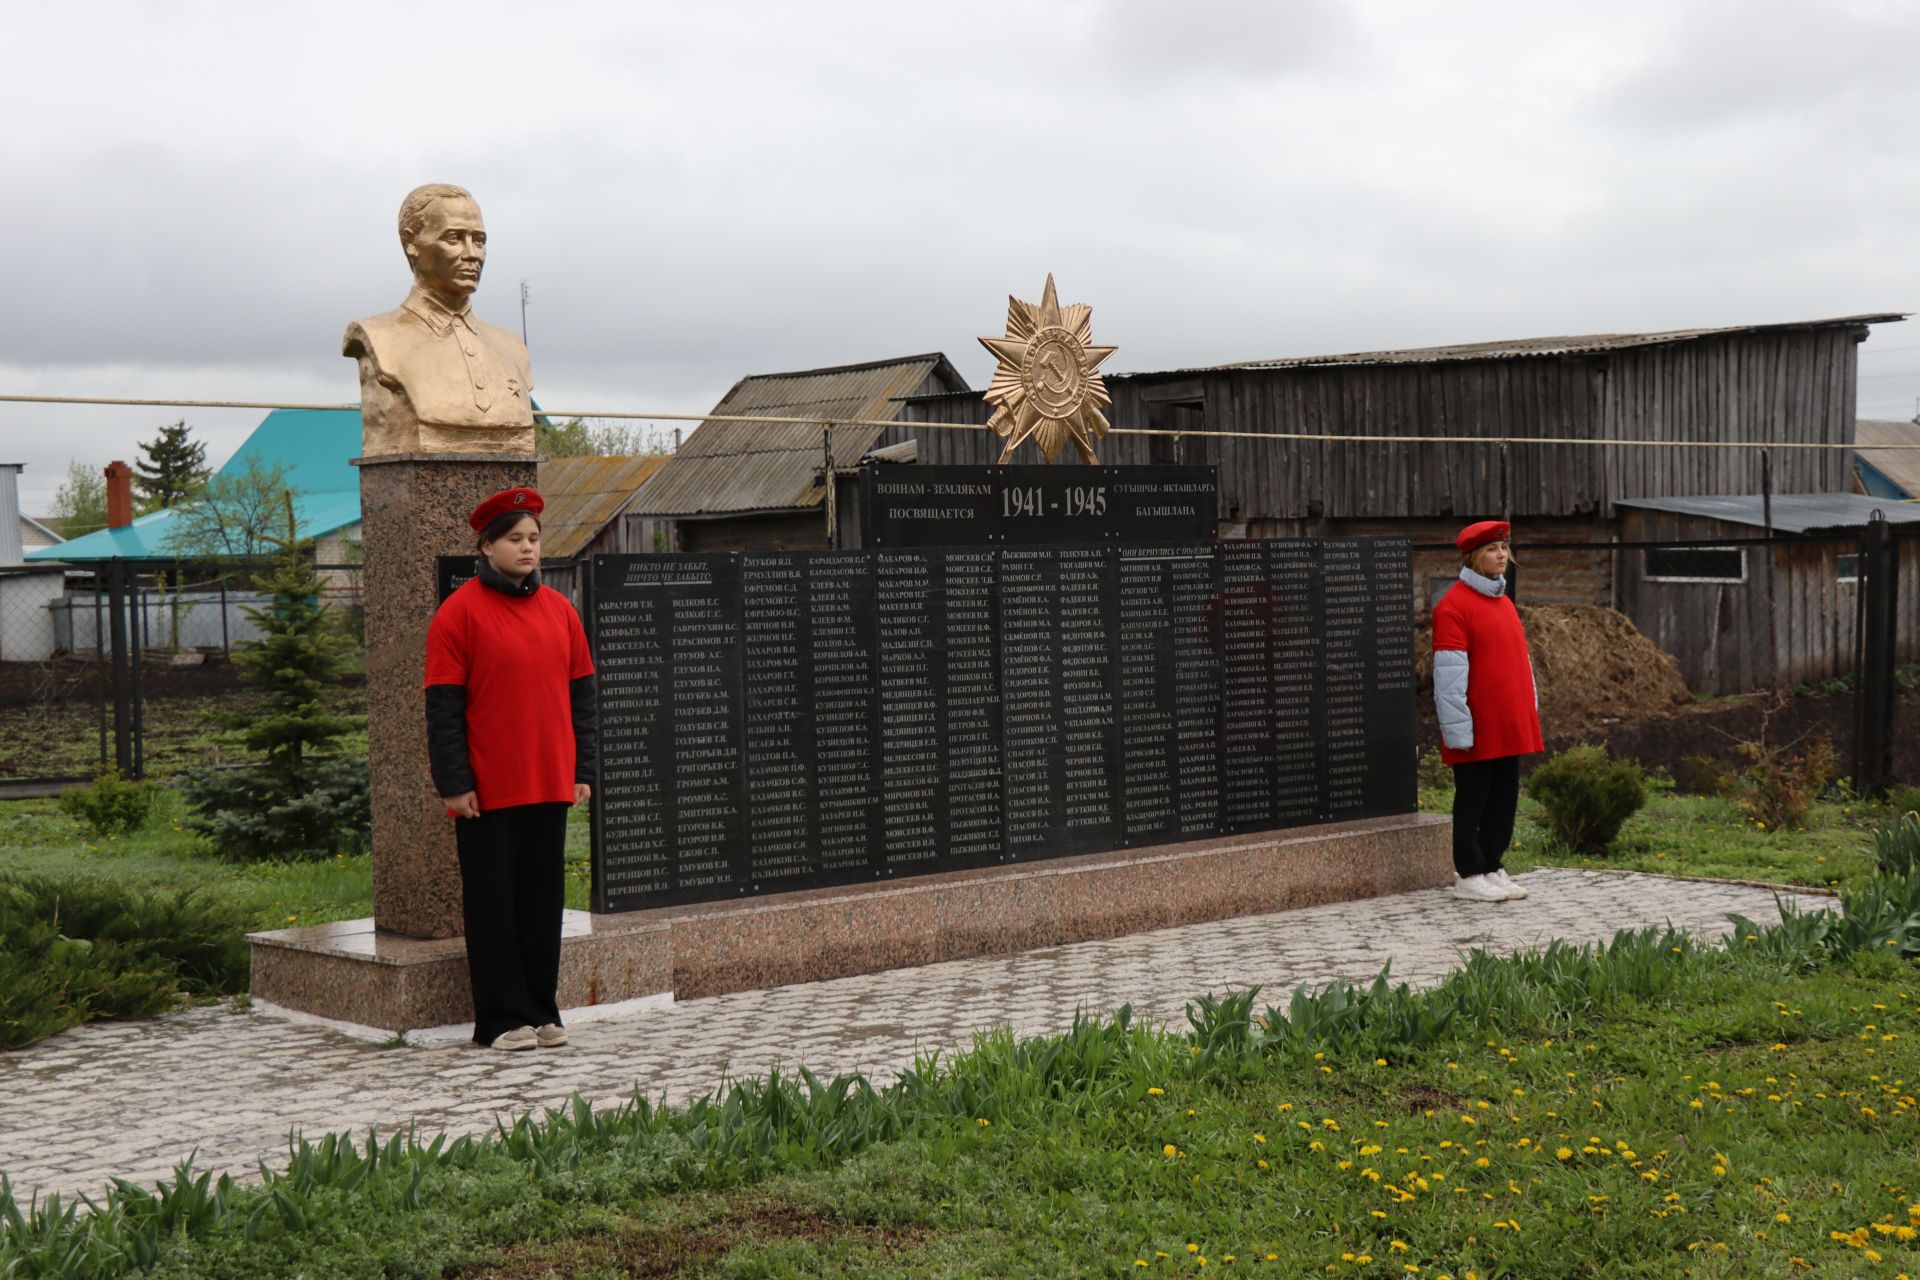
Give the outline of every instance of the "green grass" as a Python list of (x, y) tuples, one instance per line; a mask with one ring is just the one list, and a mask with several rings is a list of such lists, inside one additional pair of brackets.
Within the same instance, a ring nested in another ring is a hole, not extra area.
[(371, 901), (371, 859), (364, 855), (282, 864), (244, 864), (225, 860), (182, 826), (186, 808), (178, 793), (164, 787), (156, 794), (154, 814), (143, 829), (121, 837), (100, 837), (61, 811), (53, 798), (0, 802), (0, 843), (8, 869), (42, 875), (81, 874), (110, 877), (133, 890), (199, 889), (246, 909), (256, 929), (319, 923), (369, 914)]
[[(185, 805), (178, 793), (164, 786), (157, 792), (154, 814), (143, 829), (123, 837), (100, 837), (62, 812), (53, 798), (0, 802), (0, 850), (6, 869), (45, 875), (76, 873), (110, 876), (132, 889), (202, 889), (249, 911), (255, 929), (293, 927), (368, 916), (372, 913), (371, 859), (368, 855), (340, 856), (318, 861), (244, 864), (223, 858), (202, 839), (184, 829)], [(567, 905), (585, 910), (591, 893), (588, 814), (578, 809), (569, 815), (567, 850)]]
[[(1541, 807), (1523, 792), (1507, 867), (1515, 873), (1547, 866), (1651, 872), (1668, 875), (1833, 888), (1870, 873), (1874, 863), (1868, 852), (1871, 829), (1892, 816), (1887, 807), (1848, 802), (1815, 802), (1806, 831), (1761, 832), (1743, 818), (1736, 804), (1724, 798), (1682, 794), (1650, 779), (1647, 805), (1625, 824), (1611, 857), (1589, 858), (1556, 847), (1544, 823)], [(1425, 812), (1450, 814), (1453, 798), (1451, 789), (1422, 788), (1419, 807)]]
[(1713, 948), (1656, 930), (1625, 936), (1603, 950), (1562, 948), (1529, 958), (1476, 957), (1439, 989), (1308, 1000), (1252, 1021), (1249, 1000), (1193, 1008), (1190, 1033), (1088, 1018), (1066, 1034), (1018, 1042), (1003, 1031), (946, 1064), (923, 1063), (888, 1090), (808, 1078), (750, 1081), (690, 1108), (569, 1109), (452, 1146), (300, 1144), (264, 1187), (177, 1188), (158, 1198), (126, 1188), (90, 1222), (21, 1214), (0, 1249), (46, 1240), (48, 1257), (99, 1232), (87, 1275), (125, 1274), (102, 1260), (148, 1224), (153, 1277), (235, 1280), (304, 1276), (610, 1280), (625, 1275), (1013, 1277), (1204, 1275), (1235, 1267), (1270, 1275), (1384, 1278), (1886, 1276), (1919, 1270), (1920, 1180), (1911, 1154), (1920, 1144), (1920, 971), (1890, 947), (1828, 957), (1788, 928)]

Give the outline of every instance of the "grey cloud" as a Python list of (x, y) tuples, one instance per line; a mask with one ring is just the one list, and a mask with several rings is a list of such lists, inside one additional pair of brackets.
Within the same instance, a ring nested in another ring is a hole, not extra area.
[(1364, 55), (1369, 38), (1353, 6), (1320, 0), (1279, 3), (1274, 0), (1110, 0), (1085, 6), (1080, 12), (1101, 51), (1112, 58), (1115, 70), (1134, 78), (1221, 76), (1255, 82), (1305, 71), (1355, 65)]
[[(140, 26), (139, 42), (88, 39), (108, 18), (46, 12), (26, 26), (43, 59), (0, 84), (0, 107), (31, 123), (0, 136), (0, 166), (25, 178), (0, 205), (10, 304), (0, 314), (0, 385), (138, 394), (145, 385), (192, 394), (351, 399), (354, 376), (336, 345), (347, 320), (396, 305), (408, 283), (392, 228), (399, 197), (417, 181), (454, 180), (475, 190), (493, 233), (479, 313), (516, 328), (518, 280), (531, 281), (530, 333), (541, 400), (552, 407), (700, 409), (742, 374), (942, 348), (978, 384), (990, 369), (973, 338), (999, 329), (1008, 292), (1032, 298), (1050, 271), (1130, 369), (1556, 332), (1728, 323), (1910, 305), (1920, 299), (1920, 269), (1907, 246), (1920, 194), (1907, 140), (1910, 93), (1888, 70), (1912, 41), (1897, 14), (1821, 20), (1770, 11), (1749, 31), (1712, 10), (1438, 12), (1338, 5), (1126, 1), (1099, 5), (572, 6), (550, 12), (487, 5), (443, 46), (469, 86), (451, 95), (411, 61), (440, 29), (409, 10), (351, 6), (324, 21), (259, 11), (217, 27), (200, 10)], [(254, 53), (277, 33), (314, 59), (353, 67), (352, 84), (266, 69)], [(151, 431), (151, 414), (76, 426), (94, 454)]]
[(1920, 11), (1910, 6), (1867, 6), (1760, 0), (1721, 1), (1676, 9), (1674, 25), (1640, 66), (1596, 98), (1600, 116), (1654, 134), (1742, 126), (1793, 125), (1828, 116), (1867, 118), (1900, 101), (1920, 97), (1913, 73), (1913, 54), (1920, 45)]

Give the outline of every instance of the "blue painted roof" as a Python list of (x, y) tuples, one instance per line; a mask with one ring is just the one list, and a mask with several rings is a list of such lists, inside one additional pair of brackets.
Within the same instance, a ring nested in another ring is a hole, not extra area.
[(1854, 471), (1867, 495), (1871, 497), (1907, 500), (1920, 496), (1909, 493), (1878, 467), (1856, 453), (1853, 458)]
[[(280, 465), (295, 490), (295, 520), (301, 537), (320, 537), (361, 521), (358, 473), (349, 461), (361, 452), (362, 422), (358, 410), (272, 410), (220, 470), (221, 475), (243, 468), (249, 458), (257, 458), (263, 466)], [(56, 546), (40, 548), (26, 554), (26, 561), (82, 562), (117, 558), (163, 560), (174, 558), (166, 546), (166, 536), (174, 511), (162, 510), (137, 518), (127, 527), (95, 531)]]

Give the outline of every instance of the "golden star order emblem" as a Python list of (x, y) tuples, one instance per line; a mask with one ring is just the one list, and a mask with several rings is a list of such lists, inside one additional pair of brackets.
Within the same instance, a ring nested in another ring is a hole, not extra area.
[(1098, 369), (1118, 348), (1091, 344), (1090, 307), (1082, 303), (1061, 308), (1051, 273), (1038, 306), (1011, 296), (1005, 337), (978, 339), (999, 361), (984, 399), (995, 408), (988, 425), (1007, 442), (999, 461), (1005, 465), (1022, 443), (1031, 439), (1051, 463), (1070, 440), (1077, 446), (1086, 464), (1098, 462), (1094, 446), (1111, 428), (1101, 410), (1112, 403)]

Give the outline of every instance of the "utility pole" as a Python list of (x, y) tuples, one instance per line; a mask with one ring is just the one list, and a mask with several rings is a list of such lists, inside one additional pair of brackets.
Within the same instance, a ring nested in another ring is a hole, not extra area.
[(527, 280), (523, 278), (520, 284), (520, 315), (522, 327), (523, 346), (527, 344), (527, 318), (526, 314), (530, 299), (530, 293)]

